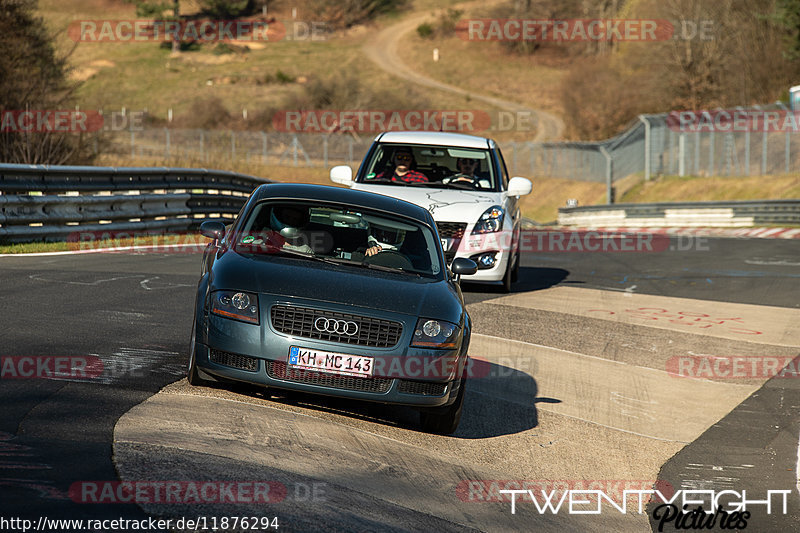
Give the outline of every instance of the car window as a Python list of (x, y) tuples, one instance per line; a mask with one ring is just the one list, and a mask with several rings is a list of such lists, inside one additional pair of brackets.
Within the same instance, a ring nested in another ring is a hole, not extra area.
[(409, 183), (423, 183), (428, 187), (448, 188), (454, 183), (460, 184), (467, 183), (466, 177), (470, 178), (475, 190), (495, 190), (497, 182), (489, 150), (445, 146), (390, 144), (379, 144), (368, 159), (360, 181), (366, 183), (371, 182), (394, 185), (405, 185)]
[[(239, 253), (261, 255), (290, 255), (298, 259), (321, 260), (339, 264), (344, 268), (370, 266), (376, 268), (439, 278), (443, 272), (439, 252), (440, 244), (429, 227), (414, 220), (349, 206), (321, 204), (309, 202), (265, 201), (254, 205), (236, 237), (234, 248)], [(381, 248), (370, 255), (367, 250), (376, 247)]]

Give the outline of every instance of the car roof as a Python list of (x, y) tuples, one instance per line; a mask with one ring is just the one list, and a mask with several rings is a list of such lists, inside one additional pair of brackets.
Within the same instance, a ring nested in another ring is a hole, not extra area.
[(253, 193), (254, 202), (274, 198), (318, 201), (345, 204), (352, 206), (394, 213), (421, 221), (431, 226), (435, 224), (431, 215), (426, 209), (406, 201), (376, 193), (354, 190), (347, 188), (322, 185), (287, 183), (272, 183), (259, 186)]
[(486, 149), (494, 146), (494, 141), (488, 138), (456, 133), (424, 131), (394, 131), (383, 133), (377, 136), (375, 140), (382, 143), (396, 143), (419, 144), (449, 146), (465, 148), (477, 148)]

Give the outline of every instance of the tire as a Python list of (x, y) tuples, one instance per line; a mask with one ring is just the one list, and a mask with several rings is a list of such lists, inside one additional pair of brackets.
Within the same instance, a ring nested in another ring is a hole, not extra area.
[(514, 266), (511, 277), (511, 282), (514, 283), (518, 281), (519, 277), (520, 266), (521, 258), (519, 250), (515, 255), (515, 259)]
[(509, 258), (506, 269), (505, 273), (502, 279), (502, 292), (507, 293), (511, 292), (511, 286), (513, 281), (513, 270), (512, 268), (513, 258)]
[(420, 420), (422, 428), (425, 432), (446, 435), (451, 434), (455, 432), (459, 424), (463, 408), (466, 381), (462, 377), (456, 400), (451, 405), (442, 407), (429, 411), (424, 411), (420, 412)]
[(188, 383), (193, 386), (207, 386), (211, 384), (211, 382), (200, 377), (198, 371), (196, 363), (196, 343), (195, 324), (193, 323), (190, 346), (189, 365), (187, 376)]

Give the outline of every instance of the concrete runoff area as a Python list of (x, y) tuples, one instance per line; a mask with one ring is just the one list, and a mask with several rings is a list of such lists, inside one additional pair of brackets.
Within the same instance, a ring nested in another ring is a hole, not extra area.
[[(377, 416), (376, 409), (317, 398), (299, 402), (272, 398), (258, 391), (188, 386), (185, 381), (176, 382), (122, 416), (114, 430), (114, 455), (122, 480), (153, 478), (148, 466), (155, 456), (160, 480), (165, 478), (164, 465), (178, 473), (213, 472), (221, 459), (233, 461), (248, 479), (296, 479), (321, 481), (336, 498), (370, 501), (378, 513), (393, 516), (400, 507), (407, 522), (387, 522), (389, 529), (414, 529), (415, 521), (427, 517), (443, 531), (473, 529), (488, 531), (520, 530), (536, 526), (536, 530), (648, 531), (648, 517), (629, 508), (627, 514), (605, 509), (602, 515), (539, 514), (530, 502), (519, 501), (512, 516), (509, 501), (492, 501), (479, 490), (464, 498), (464, 483), (476, 479), (488, 487), (491, 481), (559, 481), (582, 487), (590, 483), (657, 482), (661, 466), (757, 390), (766, 379), (716, 381), (674, 377), (660, 364), (648, 367), (547, 346), (559, 344), (555, 334), (544, 344), (488, 336), (490, 309), (556, 310), (592, 319), (607, 328), (630, 323), (652, 334), (657, 343), (691, 332), (727, 345), (747, 344), (753, 334), (721, 329), (724, 323), (695, 331), (680, 318), (647, 319), (624, 312), (628, 309), (662, 309), (679, 317), (736, 319), (735, 329), (758, 328), (760, 342), (789, 356), (794, 350), (787, 348), (797, 324), (789, 321), (798, 310), (559, 287), (497, 298), (470, 305), (482, 308), (469, 351), (488, 371), (469, 380), (462, 423), (455, 435), (446, 437), (419, 433), (407, 410), (391, 406)], [(288, 500), (274, 507), (276, 513), (302, 521), (301, 513), (330, 521), (332, 530), (360, 527), (364, 515), (345, 517), (329, 500), (303, 503)], [(144, 505), (145, 512), (166, 516), (182, 512), (172, 505)], [(538, 325), (518, 320), (508, 326), (523, 332)], [(208, 511), (223, 513), (224, 504)], [(593, 308), (607, 311), (595, 317)]]
[(749, 342), (756, 342), (781, 346), (797, 346), (800, 341), (800, 310), (766, 306), (689, 299), (568, 287), (555, 287), (539, 291), (511, 295), (492, 301), (496, 303), (534, 309), (554, 311), (605, 320), (685, 332)]
[[(386, 530), (416, 530), (417, 516), (425, 517), (423, 522), (444, 531), (479, 530), (483, 531), (520, 530), (533, 524), (546, 531), (570, 530), (601, 531), (641, 531), (646, 525), (646, 515), (607, 513), (586, 521), (566, 513), (540, 515), (531, 504), (518, 503), (515, 514), (511, 515), (509, 502), (460, 500), (457, 488), (468, 480), (548, 479), (510, 470), (504, 460), (498, 466), (480, 455), (485, 443), (416, 433), (354, 420), (322, 417), (312, 411), (289, 409), (284, 405), (216, 390), (197, 393), (180, 381), (128, 412), (119, 420), (114, 433), (114, 454), (121, 480), (172, 479), (282, 480), (291, 495), (294, 483), (322, 483), (326, 496), (314, 502), (287, 500), (268, 506), (268, 511), (282, 517), (288, 530), (293, 530), (306, 519), (331, 526), (325, 530), (350, 531), (364, 527), (365, 515), (387, 524)], [(528, 455), (530, 461), (539, 446), (530, 441), (536, 435), (514, 437), (515, 462)], [(143, 504), (146, 513), (161, 516), (184, 516), (188, 506), (164, 504)], [(188, 505), (192, 513), (212, 515), (232, 512), (229, 504)], [(371, 507), (350, 513), (336, 503), (367, 500)], [(220, 471), (219, 463), (227, 459), (236, 467)], [(573, 427), (572, 436), (583, 431)], [(258, 511), (263, 514), (267, 508), (262, 504)], [(399, 524), (387, 519), (393, 515)]]
[(592, 422), (602, 426), (656, 439), (686, 443), (693, 440), (756, 390), (759, 386), (701, 380), (683, 379), (671, 376), (667, 372), (521, 342), (475, 334), (472, 338), (470, 354), (492, 360), (498, 358), (513, 368), (535, 368), (536, 389), (530, 392), (527, 380), (509, 376), (473, 380), (472, 386), (484, 394), (502, 394), (508, 398), (522, 399), (533, 402), (535, 398), (531, 393), (556, 400), (536, 405), (539, 409)]
[[(242, 510), (281, 517), (280, 530), (380, 531), (437, 530), (650, 531), (649, 518), (630, 509), (625, 517), (606, 505), (602, 515), (539, 514), (529, 501), (520, 501), (513, 516), (508, 500), (497, 499), (499, 489), (534, 481), (582, 489), (592, 483), (612, 492), (628, 486), (645, 489), (661, 478), (678, 489), (705, 487), (747, 489), (748, 494), (795, 486), (799, 417), (796, 379), (772, 379), (718, 421), (696, 407), (696, 398), (674, 395), (674, 410), (655, 414), (644, 401), (661, 401), (664, 382), (684, 391), (696, 384), (700, 392), (719, 386), (725, 406), (734, 401), (729, 392), (763, 383), (763, 377), (708, 380), (674, 377), (664, 370), (674, 357), (715, 357), (784, 358), (797, 356), (798, 347), (781, 343), (780, 330), (758, 335), (727, 330), (727, 338), (707, 333), (729, 325), (760, 331), (760, 322), (797, 312), (793, 243), (724, 240), (713, 240), (714, 254), (604, 256), (560, 254), (547, 264), (543, 256), (525, 255), (516, 290), (530, 292), (508, 296), (466, 284), (465, 295), (474, 324), (472, 355), (486, 360), (484, 371), (467, 384), (463, 421), (452, 437), (423, 434), (412, 410), (305, 395), (268, 394), (262, 389), (189, 387), (184, 380), (194, 291), (200, 264), (198, 255), (148, 253), (2, 258), (0, 284), (9, 301), (25, 301), (4, 311), (3, 356), (93, 356), (104, 362), (104, 375), (88, 381), (6, 380), (0, 388), (4, 442), (31, 447), (5, 470), (17, 484), (0, 489), (8, 508), (29, 517), (101, 518), (157, 516), (240, 515)], [(275, 480), (290, 488), (285, 501), (272, 505), (132, 504), (89, 504), (72, 501), (65, 492), (77, 480), (142, 481), (165, 480)], [(629, 301), (640, 307), (665, 306), (664, 295), (683, 297), (665, 311), (697, 313), (723, 299), (727, 310), (753, 313), (692, 318), (754, 318), (753, 325), (725, 322), (694, 330), (683, 318), (635, 316), (613, 322), (614, 315), (581, 316), (580, 307), (563, 299), (558, 309), (544, 304), (555, 297), (546, 287), (567, 288), (589, 308), (625, 314)], [(770, 521), (752, 519), (749, 530), (795, 530), (793, 518), (775, 514)], [(684, 445), (681, 425), (689, 422), (696, 432), (710, 424), (698, 439)], [(325, 499), (303, 499), (313, 483), (322, 483)], [(41, 487), (64, 489), (60, 500), (40, 496)], [(625, 397), (611, 395), (614, 383), (625, 388)], [(658, 419), (649, 426), (640, 420), (645, 414)], [(414, 492), (406, 504), (397, 495)], [(640, 434), (631, 432), (637, 423), (646, 429)], [(352, 457), (365, 458), (360, 468)]]

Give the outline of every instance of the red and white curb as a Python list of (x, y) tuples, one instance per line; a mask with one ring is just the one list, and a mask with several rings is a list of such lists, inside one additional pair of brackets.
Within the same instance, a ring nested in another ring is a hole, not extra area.
[(767, 238), (790, 239), (800, 239), (800, 228), (780, 228), (772, 227), (750, 228), (718, 228), (696, 227), (576, 227), (562, 226), (532, 227), (525, 227), (523, 231), (552, 231), (589, 232), (587, 231), (610, 233), (646, 233), (664, 235), (679, 235), (725, 237), (736, 238)]

